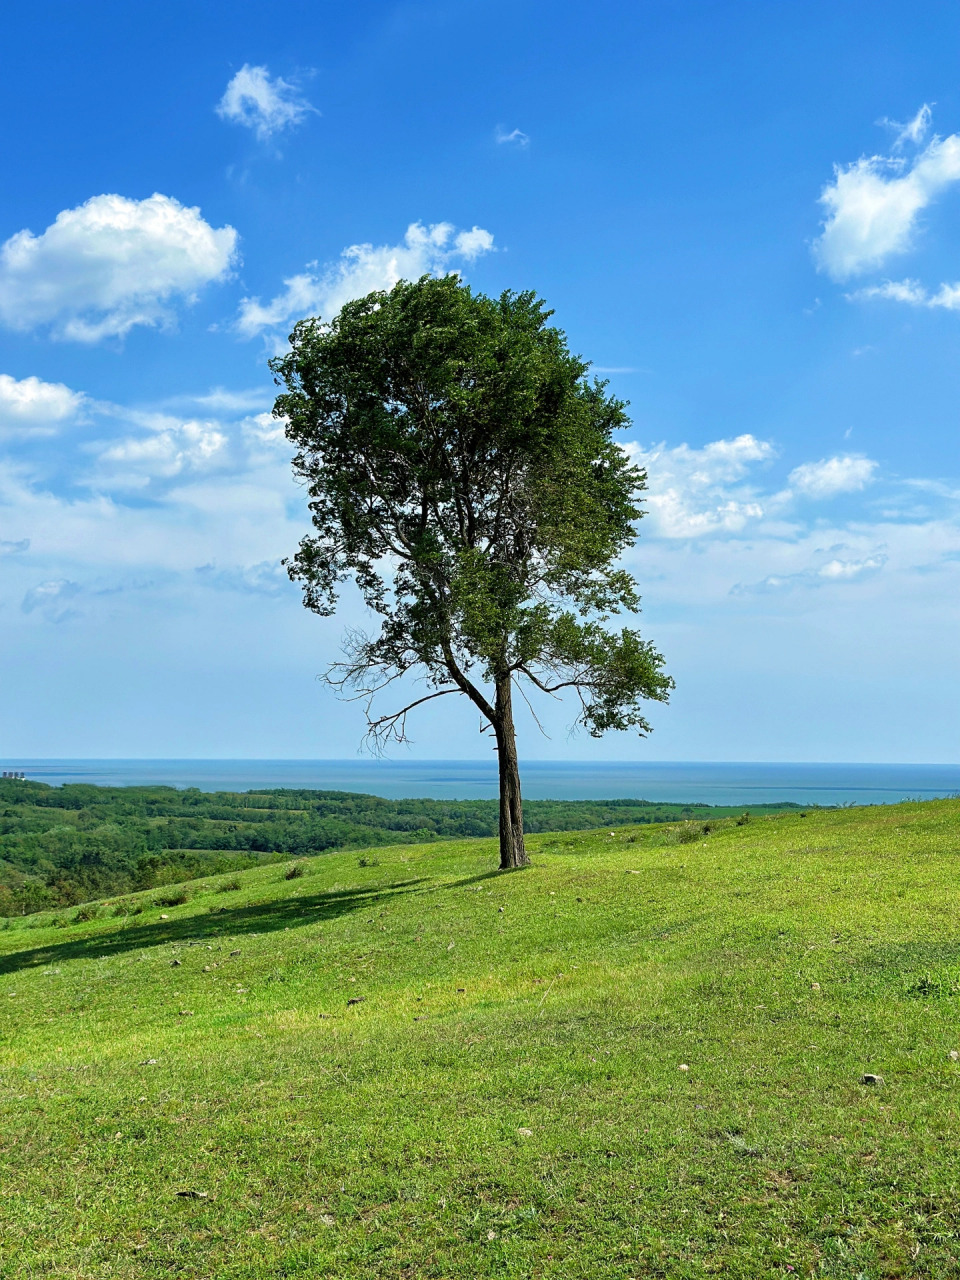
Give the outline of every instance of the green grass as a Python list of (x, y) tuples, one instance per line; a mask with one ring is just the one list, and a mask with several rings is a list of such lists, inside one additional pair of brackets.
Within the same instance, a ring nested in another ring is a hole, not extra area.
[(310, 859), (304, 876), (285, 880), (285, 864), (190, 884), (185, 904), (156, 907), (157, 890), (123, 901), (144, 911), (73, 923), (77, 909), (27, 918), (0, 933), (0, 1277), (243, 1277), (705, 1277), (952, 1277), (960, 1275), (960, 1060), (960, 868), (960, 803), (949, 801), (731, 822), (695, 843), (678, 843), (675, 827), (531, 837), (533, 868), (501, 876), (491, 840), (375, 850), (364, 867), (355, 852)]

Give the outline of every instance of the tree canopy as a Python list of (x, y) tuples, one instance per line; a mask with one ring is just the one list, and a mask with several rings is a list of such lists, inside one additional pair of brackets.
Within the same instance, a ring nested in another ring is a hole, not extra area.
[[(572, 689), (580, 699), (576, 722), (596, 736), (610, 729), (649, 732), (643, 701), (666, 701), (673, 684), (656, 649), (633, 628), (611, 626), (612, 617), (640, 609), (636, 584), (619, 559), (635, 538), (645, 477), (612, 438), (627, 423), (626, 408), (570, 349), (542, 300), (529, 291), (488, 298), (449, 276), (406, 282), (346, 304), (333, 320), (303, 319), (292, 332), (290, 352), (270, 362), (282, 391), (274, 407), (295, 447), (294, 470), (306, 483), (313, 530), (288, 562), (288, 572), (303, 585), (305, 605), (321, 615), (334, 613), (339, 587), (351, 576), (381, 623), (378, 635), (349, 634), (344, 661), (329, 675), (336, 685), (366, 699), (369, 732), (377, 745), (406, 740), (408, 711), (429, 700), (457, 693), (470, 699), (496, 737), (501, 777), (501, 866), (524, 866), (523, 823), (512, 701), (513, 688), (553, 694)], [(421, 676), (427, 691), (397, 709), (378, 714), (373, 697), (404, 676)]]

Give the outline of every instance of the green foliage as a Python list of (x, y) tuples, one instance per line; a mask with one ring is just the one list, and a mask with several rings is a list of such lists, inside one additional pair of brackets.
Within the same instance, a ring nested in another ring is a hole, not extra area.
[(723, 820), (703, 844), (678, 845), (675, 823), (530, 836), (531, 869), (506, 877), (489, 871), (493, 842), (439, 842), (379, 848), (379, 866), (360, 868), (356, 849), (315, 860), (311, 876), (286, 882), (277, 866), (246, 870), (233, 899), (218, 895), (223, 876), (192, 886), (192, 897), (163, 920), (148, 891), (142, 915), (56, 927), (53, 913), (0, 927), (0, 1164), (4, 1173), (0, 1271), (5, 1279), (190, 1280), (588, 1280), (802, 1277), (818, 1280), (956, 1280), (960, 1247), (956, 1143), (960, 1063), (957, 838), (960, 801), (768, 816), (755, 809), (747, 826)]
[[(313, 855), (339, 848), (359, 849), (464, 836), (489, 837), (497, 832), (497, 801), (390, 800), (354, 793), (283, 789), (238, 793), (208, 793), (164, 787), (99, 787), (83, 784), (61, 786), (0, 779), (0, 917), (29, 914), (49, 907), (68, 906), (135, 890), (152, 889), (222, 872)], [(735, 813), (734, 809), (617, 800), (613, 801), (534, 801), (527, 804), (525, 824), (528, 832), (577, 829)]]
[[(433, 697), (466, 693), (499, 733), (513, 734), (511, 712), (502, 697), (502, 681), (517, 678), (540, 690), (576, 689), (581, 701), (577, 721), (597, 736), (608, 729), (650, 729), (639, 708), (646, 699), (665, 701), (672, 686), (659, 653), (633, 629), (609, 630), (610, 615), (640, 608), (635, 582), (617, 562), (635, 538), (645, 477), (612, 438), (628, 422), (624, 403), (606, 394), (606, 383), (588, 379), (589, 365), (569, 350), (564, 332), (547, 323), (551, 314), (533, 293), (506, 293), (492, 300), (451, 277), (406, 282), (348, 303), (332, 321), (303, 320), (291, 334), (291, 350), (270, 365), (284, 389), (274, 406), (297, 450), (293, 467), (307, 486), (314, 528), (288, 566), (310, 610), (332, 614), (341, 584), (352, 576), (369, 607), (383, 617), (379, 636), (353, 635), (335, 679), (367, 698), (410, 672), (425, 678)], [(404, 711), (368, 720), (377, 743), (407, 736)], [(497, 697), (481, 689), (483, 681), (497, 685)]]

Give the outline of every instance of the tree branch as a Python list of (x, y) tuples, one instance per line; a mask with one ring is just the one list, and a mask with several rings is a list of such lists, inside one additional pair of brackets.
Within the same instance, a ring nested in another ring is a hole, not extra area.
[(449, 688), (434, 692), (416, 700), (399, 710), (372, 720), (367, 714), (368, 727), (366, 736), (376, 743), (378, 749), (383, 749), (391, 739), (399, 744), (409, 741), (406, 735), (406, 718), (408, 713), (417, 707), (431, 700), (453, 693), (460, 693), (459, 689)]

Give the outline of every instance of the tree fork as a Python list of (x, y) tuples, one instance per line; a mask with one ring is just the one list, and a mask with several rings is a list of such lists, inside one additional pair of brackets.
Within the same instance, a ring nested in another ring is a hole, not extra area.
[(496, 691), (494, 727), (497, 741), (499, 777), (499, 810), (500, 870), (510, 870), (528, 866), (530, 861), (525, 849), (521, 787), (512, 706), (512, 674), (507, 672), (498, 675), (495, 681)]

